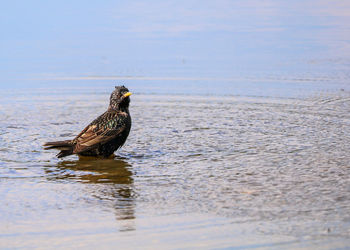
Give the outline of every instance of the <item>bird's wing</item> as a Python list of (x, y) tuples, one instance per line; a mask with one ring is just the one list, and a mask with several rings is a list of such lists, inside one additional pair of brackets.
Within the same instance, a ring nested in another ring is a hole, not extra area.
[(126, 125), (127, 113), (118, 112), (111, 112), (107, 111), (87, 126), (73, 141), (75, 144), (74, 153), (80, 153), (85, 151), (90, 150), (98, 146), (98, 145), (106, 143), (116, 137), (125, 129)]

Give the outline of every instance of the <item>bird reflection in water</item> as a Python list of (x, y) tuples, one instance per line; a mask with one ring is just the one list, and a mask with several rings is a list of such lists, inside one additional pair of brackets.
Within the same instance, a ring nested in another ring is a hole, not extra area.
[(120, 231), (130, 231), (135, 230), (135, 226), (134, 222), (135, 216), (135, 195), (133, 187), (133, 183), (132, 172), (130, 171), (131, 165), (122, 159), (101, 159), (90, 157), (80, 157), (79, 160), (66, 161), (62, 161), (57, 164), (55, 169), (61, 173), (53, 175), (56, 180), (59, 179), (75, 179), (80, 182), (94, 185), (89, 187), (89, 193), (99, 200), (111, 202), (116, 212), (116, 218), (120, 224)]

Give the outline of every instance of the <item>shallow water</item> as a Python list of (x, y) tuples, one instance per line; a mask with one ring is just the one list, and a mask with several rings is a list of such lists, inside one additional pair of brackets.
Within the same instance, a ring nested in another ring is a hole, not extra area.
[[(91, 249), (188, 248), (336, 249), (350, 247), (350, 33), (350, 2), (322, 0), (296, 1), (269, 0), (217, 1), (196, 0), (160, 1), (75, 1), (3, 1), (1, 8), (0, 73), (0, 248)], [(42, 144), (48, 141), (72, 138), (106, 109), (109, 96), (115, 85), (124, 84), (134, 93), (130, 109), (134, 125), (125, 146), (111, 159), (80, 158), (73, 156), (58, 160), (55, 151), (43, 151)]]
[(350, 183), (349, 178), (350, 92), (337, 90), (307, 97), (280, 98), (225, 95), (227, 96), (138, 94), (133, 94), (130, 110), (133, 120), (132, 130), (125, 146), (117, 153), (114, 159), (79, 158), (72, 156), (59, 160), (55, 158), (55, 151), (43, 151), (42, 144), (46, 141), (71, 138), (106, 108), (109, 94), (104, 92), (63, 88), (54, 92), (44, 89), (5, 91), (1, 93), (0, 194), (1, 247), (19, 247), (104, 247), (109, 248), (115, 245), (132, 248), (146, 246), (150, 248), (154, 247), (191, 248), (195, 247), (218, 248), (226, 247), (269, 248), (332, 248), (348, 246), (350, 233)]

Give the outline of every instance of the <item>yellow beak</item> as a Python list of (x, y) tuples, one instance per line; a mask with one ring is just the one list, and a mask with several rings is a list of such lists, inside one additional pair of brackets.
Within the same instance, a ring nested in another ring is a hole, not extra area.
[(125, 98), (133, 94), (130, 92), (128, 92), (124, 94), (123, 97)]

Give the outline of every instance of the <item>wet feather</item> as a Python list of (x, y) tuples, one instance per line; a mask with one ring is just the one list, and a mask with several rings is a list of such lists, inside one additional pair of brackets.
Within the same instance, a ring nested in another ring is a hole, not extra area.
[(53, 142), (48, 142), (44, 144), (45, 150), (50, 149), (57, 149), (62, 151), (57, 154), (59, 158), (73, 154), (92, 156), (97, 156), (108, 157), (112, 154), (124, 144), (130, 131), (131, 125), (131, 119), (128, 107), (129, 107), (130, 99), (129, 97), (131, 94), (127, 88), (123, 86), (118, 86), (112, 93), (110, 99), (110, 104), (108, 110), (93, 121), (72, 140), (59, 141)]

